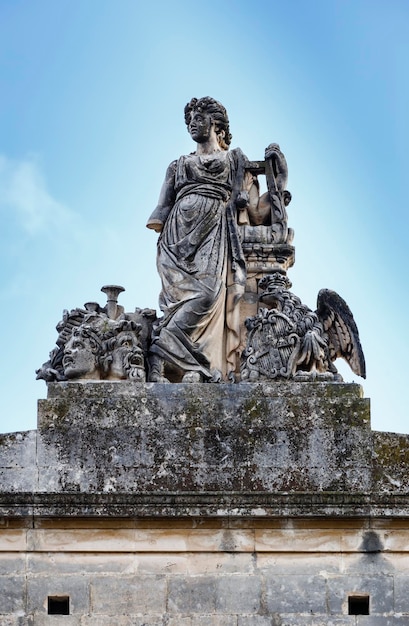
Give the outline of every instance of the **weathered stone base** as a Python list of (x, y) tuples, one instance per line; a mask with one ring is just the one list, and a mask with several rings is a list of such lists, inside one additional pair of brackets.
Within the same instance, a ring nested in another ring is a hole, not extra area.
[(17, 490), (52, 493), (193, 493), (253, 493), (334, 491), (361, 492), (370, 489), (372, 459), (369, 402), (362, 398), (361, 386), (338, 384), (240, 384), (236, 385), (99, 383), (56, 383), (49, 385), (49, 399), (39, 402), (38, 433), (31, 452), (38, 474), (29, 473), (24, 484)]
[[(330, 383), (207, 385), (170, 385), (119, 383), (57, 383), (49, 386), (48, 400), (40, 401), (38, 430), (1, 437), (0, 486), (0, 626), (36, 626), (52, 624), (94, 626), (409, 626), (409, 436), (371, 432), (369, 406), (359, 386)], [(49, 614), (48, 598), (69, 603), (69, 615)], [(356, 598), (367, 605), (369, 615), (351, 613)]]

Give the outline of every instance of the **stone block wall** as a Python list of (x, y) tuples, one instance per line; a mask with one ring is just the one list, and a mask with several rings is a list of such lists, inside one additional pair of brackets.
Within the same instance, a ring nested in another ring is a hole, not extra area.
[[(2, 555), (0, 573), (0, 623), (14, 626), (64, 624), (79, 626), (338, 626), (355, 624), (370, 626), (409, 625), (409, 522), (405, 521), (354, 519), (201, 519), (102, 519), (77, 519), (43, 519), (25, 527), (11, 524), (0, 533)], [(48, 615), (48, 597), (69, 599), (69, 615)], [(369, 615), (349, 615), (349, 598), (368, 596)]]

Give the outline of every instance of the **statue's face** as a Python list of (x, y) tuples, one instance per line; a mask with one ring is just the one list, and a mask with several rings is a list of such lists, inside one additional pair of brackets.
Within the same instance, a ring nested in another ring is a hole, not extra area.
[(124, 332), (118, 335), (114, 348), (112, 351), (112, 360), (110, 370), (111, 376), (122, 379), (127, 377), (126, 372), (124, 369), (124, 362), (125, 356), (131, 352), (137, 345), (137, 341), (132, 333)]
[(199, 143), (203, 143), (211, 138), (212, 133), (215, 133), (215, 124), (211, 117), (208, 113), (197, 111), (193, 111), (191, 115), (191, 119), (189, 125), (189, 132), (193, 140)]
[(66, 343), (64, 349), (63, 366), (65, 375), (68, 379), (73, 378), (98, 378), (97, 373), (97, 362), (95, 354), (92, 353), (90, 342), (86, 339), (74, 336)]

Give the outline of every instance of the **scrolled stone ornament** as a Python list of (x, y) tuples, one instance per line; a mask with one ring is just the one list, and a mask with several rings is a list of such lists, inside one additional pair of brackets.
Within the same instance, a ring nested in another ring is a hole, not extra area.
[(246, 319), (246, 325), (248, 332), (248, 343), (243, 355), (245, 360), (241, 372), (241, 381), (254, 382), (258, 380), (288, 379), (294, 375), (294, 364), (298, 351), (300, 340), (295, 322), (283, 313), (265, 308), (260, 310), (258, 316)]
[(63, 350), (59, 347), (55, 347), (49, 354), (49, 360), (36, 370), (36, 379), (39, 380), (41, 379), (48, 383), (48, 382), (61, 381), (65, 380), (64, 370), (62, 362), (63, 356)]
[(347, 361), (354, 373), (365, 378), (365, 362), (357, 328), (351, 312), (344, 300), (335, 292), (328, 290), (320, 290), (318, 297), (317, 310), (314, 312), (301, 302), (299, 298), (289, 290), (291, 283), (285, 275), (275, 273), (260, 280), (260, 288), (265, 290), (260, 295), (261, 307), (257, 315), (246, 320), (246, 326), (248, 330), (247, 344), (242, 356), (241, 377), (242, 381), (282, 379), (292, 379), (300, 381), (320, 380), (325, 381), (343, 381), (334, 364), (335, 358), (342, 357)]

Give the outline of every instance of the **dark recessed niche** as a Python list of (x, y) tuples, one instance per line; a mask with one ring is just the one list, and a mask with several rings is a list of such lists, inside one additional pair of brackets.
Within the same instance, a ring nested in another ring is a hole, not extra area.
[(348, 598), (348, 615), (369, 615), (369, 595), (349, 595)]
[(69, 603), (70, 599), (69, 596), (48, 596), (48, 615), (69, 615)]

